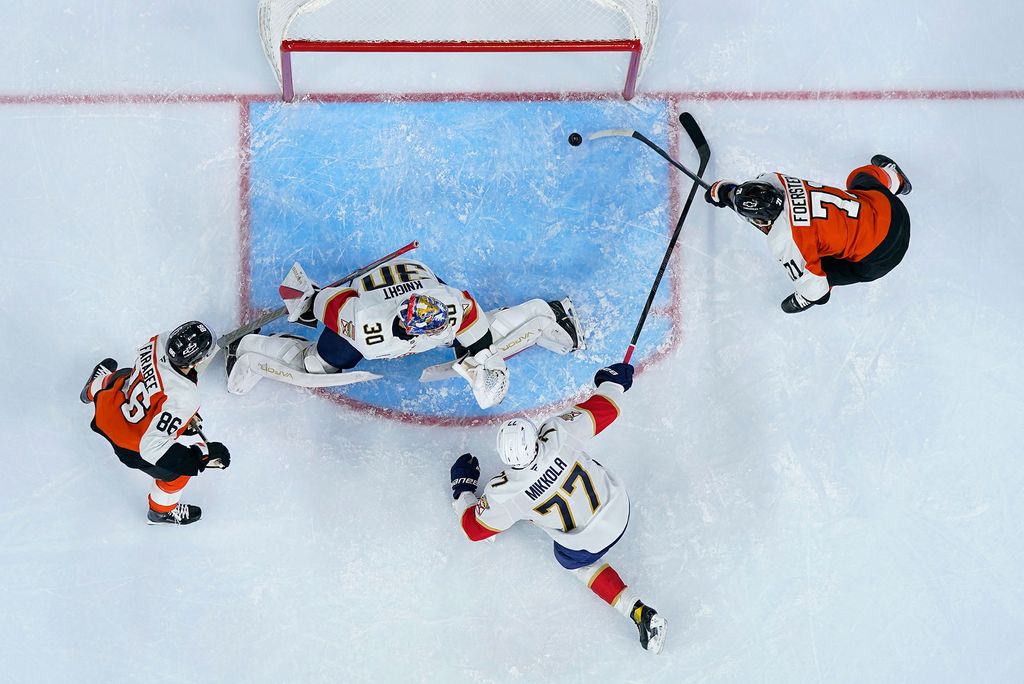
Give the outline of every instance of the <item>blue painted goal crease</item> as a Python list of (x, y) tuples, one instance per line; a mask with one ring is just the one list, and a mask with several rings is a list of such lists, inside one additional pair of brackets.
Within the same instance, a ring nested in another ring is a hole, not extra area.
[[(510, 360), (511, 386), (505, 402), (491, 410), (480, 410), (462, 379), (421, 385), (417, 380), (423, 367), (452, 358), (446, 349), (396, 360), (363, 362), (359, 368), (383, 374), (385, 379), (330, 390), (364, 403), (412, 415), (439, 418), (471, 417), (520, 411), (564, 401), (589, 384), (597, 367), (621, 359), (657, 266), (649, 255), (662, 253), (671, 228), (669, 176), (663, 161), (628, 144), (572, 147), (566, 143), (569, 132), (625, 127), (640, 130), (667, 147), (672, 115), (667, 100), (646, 100), (641, 107), (613, 101), (327, 103), (251, 104), (250, 253), (252, 304), (257, 309), (280, 307), (276, 288), (293, 261), (299, 261), (311, 277), (322, 284), (415, 238), (422, 244), (411, 256), (427, 263), (444, 281), (469, 291), (486, 311), (537, 297), (550, 300), (571, 295), (588, 331), (588, 350), (563, 357), (535, 347)], [(673, 327), (664, 315), (650, 319), (634, 362), (641, 362), (667, 343)], [(667, 309), (672, 288), (663, 288), (654, 307)], [(289, 330), (310, 337), (308, 327)]]

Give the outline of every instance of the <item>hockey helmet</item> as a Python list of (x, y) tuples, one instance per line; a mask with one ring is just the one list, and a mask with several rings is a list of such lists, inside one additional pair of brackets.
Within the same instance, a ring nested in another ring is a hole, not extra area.
[(411, 297), (402, 305), (399, 314), (402, 325), (406, 332), (411, 335), (432, 334), (442, 331), (448, 326), (449, 320), (447, 308), (443, 302), (429, 295), (417, 294)]
[(172, 366), (183, 369), (191, 367), (200, 362), (216, 351), (214, 330), (202, 322), (193, 320), (180, 325), (169, 334), (166, 345), (168, 359)]
[(499, 456), (504, 463), (514, 469), (523, 469), (532, 464), (538, 453), (538, 428), (533, 422), (526, 418), (520, 417), (508, 421), (500, 427), (497, 436), (497, 448)]
[(784, 199), (782, 191), (773, 185), (760, 181), (748, 181), (737, 186), (734, 196), (734, 205), (737, 213), (755, 226), (763, 229), (771, 226), (781, 213), (784, 206)]

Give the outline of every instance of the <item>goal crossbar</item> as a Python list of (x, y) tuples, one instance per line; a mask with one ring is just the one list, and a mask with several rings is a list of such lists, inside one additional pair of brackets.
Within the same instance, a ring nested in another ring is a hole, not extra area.
[(616, 40), (509, 40), (354, 41), (294, 40), (283, 40), (280, 44), (281, 82), (283, 100), (291, 102), (294, 98), (291, 54), (295, 52), (315, 53), (334, 52), (370, 53), (391, 52), (465, 53), (478, 52), (494, 53), (501, 52), (537, 53), (544, 52), (627, 52), (631, 54), (622, 96), (626, 101), (634, 97), (641, 64), (641, 57), (644, 47), (639, 39), (621, 39)]

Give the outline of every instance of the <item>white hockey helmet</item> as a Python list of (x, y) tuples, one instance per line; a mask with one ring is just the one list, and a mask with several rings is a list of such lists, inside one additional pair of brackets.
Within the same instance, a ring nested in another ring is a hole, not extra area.
[(497, 449), (499, 456), (504, 463), (514, 469), (523, 469), (532, 464), (538, 454), (538, 430), (536, 425), (527, 418), (520, 417), (508, 421), (499, 428), (497, 436)]

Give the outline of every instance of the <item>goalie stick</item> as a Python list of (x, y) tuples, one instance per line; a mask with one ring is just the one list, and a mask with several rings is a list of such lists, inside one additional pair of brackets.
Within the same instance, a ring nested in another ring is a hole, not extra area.
[[(217, 344), (220, 349), (224, 349), (233, 342), (263, 326), (268, 324), (287, 314), (287, 308), (283, 306), (266, 313), (258, 318), (234, 330), (223, 335), (218, 339)], [(415, 240), (393, 252), (334, 281), (325, 287), (336, 287), (353, 280), (373, 269), (397, 257), (418, 247), (419, 243)]]
[(698, 189), (702, 187), (706, 189), (710, 187), (701, 177), (706, 169), (711, 157), (711, 151), (707, 140), (691, 114), (685, 112), (679, 115), (680, 123), (698, 152), (699, 164), (698, 171), (696, 175), (673, 158), (660, 147), (638, 132), (625, 129), (611, 129), (599, 131), (589, 135), (588, 140), (614, 136), (635, 138), (645, 144), (694, 181), (677, 223), (629, 345), (624, 356), (624, 363), (629, 363), (650, 310), (655, 296), (680, 234), (684, 222)]

